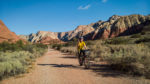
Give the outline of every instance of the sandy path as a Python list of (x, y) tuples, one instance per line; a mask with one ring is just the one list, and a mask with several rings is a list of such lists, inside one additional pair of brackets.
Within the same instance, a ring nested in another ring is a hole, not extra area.
[(95, 65), (92, 69), (88, 70), (86, 70), (82, 67), (78, 65), (78, 63), (77, 59), (72, 56), (65, 53), (62, 53), (58, 51), (50, 49), (45, 55), (38, 59), (37, 60), (35, 68), (30, 73), (26, 74), (22, 77), (17, 78), (13, 77), (6, 79), (1, 82), (1, 84), (144, 84), (143, 82), (145, 82), (145, 84), (149, 84), (148, 82), (144, 80), (144, 81), (141, 82), (141, 80), (135, 79), (124, 76), (117, 72), (113, 72), (113, 71), (108, 69), (105, 64), (97, 65)]

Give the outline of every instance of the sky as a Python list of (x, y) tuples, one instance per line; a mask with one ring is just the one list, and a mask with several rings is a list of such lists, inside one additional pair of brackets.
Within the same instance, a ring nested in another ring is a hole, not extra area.
[(64, 32), (68, 31), (73, 30), (78, 26), (81, 25), (85, 25), (96, 22), (100, 20), (106, 21), (113, 15), (120, 15), (120, 16), (133, 14), (137, 14), (146, 15), (150, 14), (150, 0), (0, 0), (0, 20), (2, 20), (9, 29), (19, 35), (21, 34), (26, 35), (30, 34), (31, 33), (35, 33), (39, 31), (43, 31), (60, 32)]

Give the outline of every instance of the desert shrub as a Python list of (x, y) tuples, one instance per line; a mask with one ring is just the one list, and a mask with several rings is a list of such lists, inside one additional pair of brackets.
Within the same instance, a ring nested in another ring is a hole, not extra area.
[(26, 70), (27, 65), (31, 64), (28, 62), (32, 62), (33, 61), (28, 61), (24, 60), (27, 59), (33, 56), (34, 56), (34, 55), (26, 51), (18, 51), (20, 52), (17, 51), (15, 52), (4, 52), (6, 53), (2, 52), (0, 54), (0, 77), (1, 79), (8, 76), (13, 75), (14, 75), (25, 72)]
[(107, 44), (127, 44), (129, 40), (129, 39), (122, 38), (120, 37), (116, 37), (118, 38), (109, 39), (104, 42)]
[(146, 42), (150, 42), (150, 37), (142, 37), (144, 38), (140, 38), (140, 39), (135, 41), (135, 43), (139, 43)]
[(43, 48), (43, 49), (47, 48), (47, 46), (42, 44), (32, 44), (30, 43), (24, 44), (22, 40), (20, 40), (15, 43), (9, 43), (5, 41), (1, 43), (0, 44), (0, 51), (6, 52), (7, 51), (24, 51), (22, 50), (26, 51), (33, 52), (33, 49), (36, 48), (36, 49), (39, 48)]
[(34, 53), (30, 53), (29, 51), (23, 51), (7, 52), (0, 52), (0, 79), (10, 76), (15, 75), (26, 72), (26, 69), (27, 71), (29, 65), (31, 65), (33, 61), (35, 61), (36, 58), (43, 55), (45, 51), (44, 49), (39, 49), (41, 48), (37, 49)]
[(129, 73), (129, 74), (145, 76), (145, 77), (150, 78), (150, 73), (149, 75), (150, 69), (150, 47), (149, 47), (143, 43), (144, 44), (139, 43), (141, 44), (129, 44), (123, 45), (125, 44), (113, 45), (107, 44), (104, 42), (100, 40), (95, 41), (97, 40), (93, 41), (94, 44), (92, 45), (88, 45), (91, 50), (92, 51), (90, 56), (96, 61), (105, 61), (109, 64), (110, 64), (112, 68), (118, 70)]
[(72, 54), (76, 54), (77, 52), (77, 48), (72, 46), (68, 47), (63, 47), (62, 46), (61, 51), (64, 52)]
[(104, 44), (102, 40), (97, 40), (93, 42), (95, 44), (91, 45), (88, 45), (88, 46), (91, 51), (90, 56), (93, 60), (98, 61), (103, 61), (106, 56), (110, 54), (110, 48), (109, 48)]
[(52, 45), (51, 46), (51, 47), (57, 50), (60, 50), (62, 48), (63, 44), (54, 44)]
[(76, 46), (78, 41), (70, 41), (64, 44), (62, 45), (66, 47), (69, 46)]
[(24, 47), (24, 44), (22, 40), (20, 40), (15, 43), (17, 47), (22, 48)]
[(141, 35), (145, 35), (146, 33), (147, 32), (143, 31), (142, 30)]
[(51, 44), (50, 46), (55, 49), (60, 50), (61, 50), (62, 47), (68, 47), (72, 46), (72, 47), (77, 45), (77, 42), (75, 41), (70, 41), (68, 42), (67, 42), (63, 44)]
[(35, 49), (36, 48), (38, 48), (34, 45), (28, 44), (25, 46), (24, 46), (22, 50), (27, 51), (31, 52), (29, 53), (34, 53)]
[(89, 41), (84, 42), (87, 44), (85, 45), (93, 45), (95, 41), (94, 42), (91, 40)]
[(62, 48), (62, 45), (58, 45), (56, 49), (59, 50)]
[(145, 75), (143, 76), (149, 77), (147, 76), (146, 76), (150, 71), (150, 60), (147, 59), (150, 59), (150, 51), (149, 51), (150, 49), (146, 46), (142, 44), (138, 44), (140, 45), (119, 45), (117, 46), (113, 45), (109, 46), (112, 50), (111, 49), (111, 54), (105, 57), (105, 60), (115, 69), (127, 72), (131, 74), (138, 75)]
[(150, 24), (146, 26), (145, 26), (142, 31), (145, 32), (150, 31)]
[(10, 46), (8, 42), (5, 41), (1, 43), (0, 46), (0, 51), (4, 51), (4, 52), (10, 48)]
[(139, 34), (135, 34), (130, 37), (132, 38), (140, 38), (142, 36)]
[(47, 48), (47, 46), (41, 43), (35, 43), (37, 44), (32, 44), (39, 48), (45, 48), (43, 49)]
[(34, 62), (36, 58), (43, 55), (46, 50), (47, 46), (42, 44), (25, 44), (21, 42), (23, 41), (19, 41), (15, 43), (12, 43), (4, 42), (0, 44), (0, 80), (6, 77), (10, 76), (14, 76), (14, 75), (26, 72), (29, 67), (32, 63), (33, 62)]
[(150, 38), (148, 37), (145, 37), (141, 38), (135, 41), (135, 43), (139, 43), (150, 42)]
[(77, 38), (73, 38), (72, 41), (75, 42), (79, 40)]

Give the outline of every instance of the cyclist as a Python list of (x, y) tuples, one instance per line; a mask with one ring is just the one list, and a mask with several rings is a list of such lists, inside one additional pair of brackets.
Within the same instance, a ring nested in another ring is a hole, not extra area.
[(85, 42), (82, 40), (84, 40), (83, 37), (80, 37), (78, 41), (77, 47), (78, 51), (78, 55), (80, 59), (80, 57), (83, 53), (83, 56), (85, 56), (85, 51), (83, 50), (87, 49)]

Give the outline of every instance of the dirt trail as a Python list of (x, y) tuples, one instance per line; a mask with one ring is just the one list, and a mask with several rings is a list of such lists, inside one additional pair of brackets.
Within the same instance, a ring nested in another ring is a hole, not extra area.
[[(117, 72), (113, 72), (112, 70), (109, 70), (105, 64), (93, 65), (92, 69), (88, 70), (86, 70), (82, 67), (78, 65), (78, 61), (77, 60), (74, 56), (66, 54), (67, 53), (62, 53), (58, 51), (51, 49), (46, 54), (38, 59), (37, 59), (35, 67), (30, 73), (26, 74), (22, 77), (16, 78), (17, 77), (12, 77), (4, 80), (0, 83), (3, 84), (145, 84), (143, 83), (148, 84), (147, 80), (139, 79), (135, 79), (131, 77), (130, 78), (123, 75)], [(140, 81), (142, 80), (142, 82)]]

